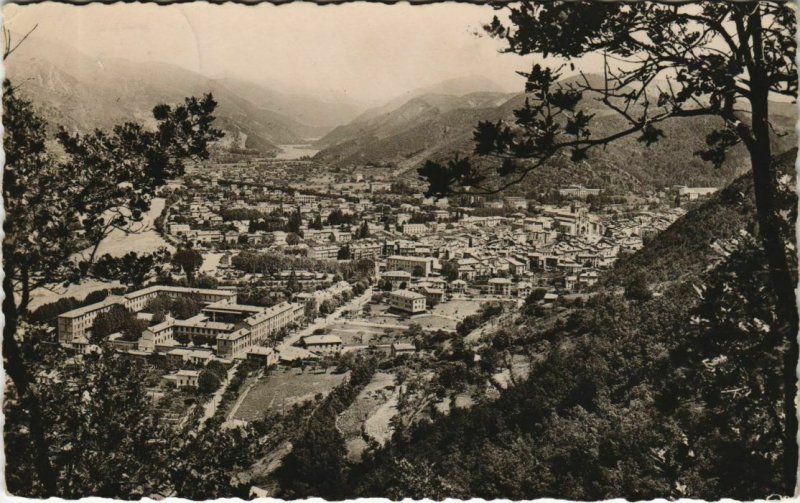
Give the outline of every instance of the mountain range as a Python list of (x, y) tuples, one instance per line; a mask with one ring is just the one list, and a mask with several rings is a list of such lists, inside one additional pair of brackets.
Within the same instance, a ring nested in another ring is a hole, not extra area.
[(406, 102), (428, 93), (439, 93), (438, 107), (448, 100), (457, 100), (456, 94), (499, 89), (497, 85), (485, 77), (474, 76), (453, 79), (420, 89), (410, 90), (381, 107), (366, 110), (364, 103), (340, 95), (324, 94), (275, 82), (261, 84), (226, 76), (209, 77), (178, 66), (159, 62), (134, 62), (117, 58), (102, 58), (89, 56), (68, 45), (52, 42), (35, 34), (21, 45), (6, 62), (7, 76), (26, 98), (31, 100), (53, 128), (57, 125), (86, 132), (95, 128), (106, 129), (122, 122), (132, 120), (147, 124), (152, 121), (151, 110), (155, 104), (176, 102), (187, 96), (212, 92), (218, 104), (216, 125), (228, 133), (223, 141), (231, 147), (253, 149), (265, 154), (276, 151), (278, 145), (306, 143), (322, 137), (343, 124), (357, 123), (404, 106)]
[[(513, 120), (513, 111), (525, 104), (525, 93), (507, 93), (486, 76), (467, 76), (408, 91), (383, 105), (367, 109), (364, 104), (338, 96), (321, 96), (295, 86), (255, 83), (225, 76), (209, 77), (171, 64), (90, 57), (67, 45), (52, 43), (43, 38), (30, 37), (6, 62), (7, 75), (53, 127), (58, 124), (74, 130), (104, 129), (125, 121), (151, 122), (153, 106), (160, 103), (174, 103), (187, 96), (212, 92), (219, 104), (216, 124), (227, 133), (222, 148), (251, 149), (265, 155), (278, 151), (278, 145), (314, 142), (319, 151), (315, 158), (324, 165), (336, 168), (356, 168), (369, 165), (395, 167), (391, 174), (416, 179), (416, 169), (429, 159), (444, 160), (456, 155), (471, 155), (473, 148), (473, 131), (479, 121)], [(680, 184), (721, 186), (745, 169), (749, 162), (744, 147), (732, 148), (722, 169), (715, 169), (693, 154), (705, 146), (705, 136), (722, 124), (714, 117), (697, 117), (662, 123), (666, 137), (649, 149), (632, 137), (617, 141), (613, 148), (592, 149), (588, 159), (577, 166), (566, 157), (556, 158), (537, 174), (512, 189), (512, 193), (545, 190), (571, 182), (623, 191)], [(788, 103), (772, 103), (773, 123), (776, 130), (775, 151), (780, 152), (795, 146), (795, 107)], [(596, 135), (619, 129), (625, 125), (602, 104), (588, 97), (578, 107), (595, 115), (593, 126)], [(480, 159), (475, 162), (494, 165), (491, 159)]]
[(319, 137), (335, 125), (355, 118), (364, 108), (353, 103), (324, 101), (313, 96), (288, 93), (229, 78), (214, 79), (174, 65), (156, 62), (141, 63), (114, 58), (101, 59), (84, 55), (72, 47), (53, 43), (41, 38), (29, 37), (6, 62), (7, 76), (27, 99), (31, 100), (51, 124), (84, 131), (96, 128), (107, 128), (119, 123), (132, 120), (147, 123), (152, 120), (151, 111), (155, 104), (176, 102), (187, 96), (212, 92), (219, 105), (217, 111), (217, 126), (228, 132), (227, 141), (240, 143), (237, 147), (255, 149), (264, 153), (275, 150), (278, 144), (304, 143), (308, 138)]
[[(428, 159), (444, 160), (455, 155), (470, 155), (474, 148), (473, 133), (479, 121), (513, 121), (513, 111), (524, 106), (527, 95), (484, 92), (456, 96), (427, 93), (417, 96), (394, 108), (384, 107), (365, 112), (348, 124), (336, 128), (316, 143), (322, 149), (315, 158), (321, 162), (342, 168), (369, 165), (398, 167), (396, 172), (416, 176), (416, 169)], [(649, 148), (632, 136), (616, 141), (613, 148), (597, 148), (591, 151), (588, 159), (580, 164), (573, 163), (568, 156), (558, 157), (541, 169), (536, 177), (530, 177), (511, 191), (547, 190), (564, 184), (577, 183), (622, 191), (641, 188), (650, 189), (677, 184), (719, 186), (729, 182), (750, 164), (746, 149), (741, 145), (731, 149), (723, 166), (718, 170), (693, 154), (706, 146), (705, 139), (708, 133), (722, 126), (722, 121), (716, 116), (667, 120), (659, 125), (666, 137)], [(795, 146), (794, 124), (796, 119), (796, 108), (790, 103), (774, 102), (771, 106), (773, 125), (775, 129), (775, 152), (781, 152)], [(603, 104), (591, 97), (585, 97), (577, 107), (594, 116), (591, 127), (595, 136), (624, 129), (627, 123)], [(474, 161), (481, 164), (496, 165), (495, 160), (483, 158)]]

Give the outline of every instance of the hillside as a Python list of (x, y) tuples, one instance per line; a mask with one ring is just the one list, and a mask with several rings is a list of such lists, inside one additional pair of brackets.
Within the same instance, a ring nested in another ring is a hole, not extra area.
[(484, 76), (477, 76), (473, 75), (446, 80), (432, 85), (409, 90), (382, 105), (368, 109), (350, 122), (357, 123), (363, 123), (389, 113), (402, 106), (413, 99), (430, 95), (442, 95), (456, 97), (464, 96), (470, 94), (489, 93), (510, 95), (496, 83)]
[[(249, 99), (259, 97), (257, 85), (248, 86), (215, 80), (176, 66), (157, 62), (141, 63), (118, 59), (98, 59), (87, 56), (68, 46), (53, 44), (41, 38), (30, 37), (7, 62), (7, 76), (20, 88), (20, 92), (33, 102), (52, 126), (63, 125), (67, 128), (86, 131), (97, 127), (104, 128), (132, 119), (143, 122), (152, 120), (150, 113), (153, 106), (159, 103), (174, 103), (187, 96), (212, 92), (218, 103), (217, 124), (228, 133), (226, 143), (236, 138), (239, 143), (235, 147), (256, 149), (264, 153), (275, 150), (277, 144), (301, 143), (307, 138), (318, 136), (327, 129), (307, 125), (279, 112), (265, 108), (267, 104), (280, 109), (281, 94), (263, 90), (263, 96), (273, 96), (272, 100), (263, 99), (258, 105)], [(309, 106), (314, 106), (313, 99), (308, 99)]]
[[(496, 95), (480, 95), (493, 98), (464, 103), (454, 99), (449, 102), (435, 101), (429, 97), (414, 98), (391, 110), (378, 114), (367, 112), (349, 124), (335, 129), (318, 142), (324, 148), (317, 155), (318, 160), (337, 166), (345, 167), (369, 164), (396, 164), (404, 176), (416, 179), (416, 169), (427, 160), (444, 160), (456, 154), (471, 155), (473, 148), (473, 130), (480, 120), (513, 120), (513, 111), (524, 104), (525, 95), (519, 94), (502, 100)], [(648, 149), (634, 137), (625, 138), (615, 143), (613, 148), (593, 149), (586, 161), (576, 165), (566, 156), (557, 158), (511, 190), (516, 193), (547, 190), (561, 185), (576, 183), (618, 191), (653, 189), (678, 184), (698, 186), (721, 186), (732, 180), (750, 161), (742, 145), (732, 149), (722, 168), (717, 169), (695, 156), (694, 152), (705, 147), (705, 136), (722, 122), (714, 117), (685, 118), (662, 123), (666, 137)], [(796, 112), (793, 106), (785, 103), (773, 103), (773, 122), (778, 132), (788, 134), (775, 138), (775, 151), (782, 151), (795, 145), (794, 123)], [(587, 97), (578, 107), (596, 116), (592, 127), (596, 134), (618, 130), (624, 126), (620, 118), (612, 114), (601, 104)], [(475, 159), (476, 163), (490, 169), (497, 164), (491, 159)]]
[[(494, 335), (484, 336), (480, 352), (484, 359), (495, 352), (532, 354), (528, 378), (502, 392), (496, 400), (483, 399), (473, 407), (436, 415), (409, 430), (397, 432), (387, 447), (378, 449), (352, 469), (350, 481), (358, 497), (381, 495), (391, 498), (508, 498), (513, 500), (552, 497), (575, 500), (677, 498), (714, 499), (715, 493), (746, 501), (784, 492), (780, 480), (784, 432), (780, 409), (786, 341), (770, 328), (779, 325), (765, 272), (765, 260), (756, 241), (741, 239), (724, 258), (708, 243), (754, 227), (752, 184), (741, 177), (709, 202), (693, 210), (645, 248), (609, 273), (610, 288), (601, 288), (585, 304), (562, 300), (549, 313), (525, 305), (517, 318), (500, 323)], [(619, 294), (617, 287), (640, 275), (670, 281), (660, 296), (631, 298)], [(777, 159), (786, 174), (791, 173), (796, 149)], [(473, 371), (474, 361), (466, 357), (458, 362)], [(686, 236), (699, 236), (696, 245), (687, 247)], [(796, 205), (796, 197), (786, 200), (787, 209)]]
[[(700, 205), (685, 214), (642, 249), (630, 256), (623, 258), (616, 263), (613, 271), (606, 276), (605, 283), (609, 286), (623, 286), (626, 279), (642, 272), (650, 283), (670, 282), (700, 276), (711, 264), (715, 264), (732, 244), (742, 239), (742, 231), (752, 235), (757, 234), (756, 211), (752, 175), (745, 173)], [(794, 175), (798, 148), (793, 148), (776, 157), (775, 162), (779, 173)]]
[[(444, 126), (440, 133), (447, 135), (447, 126), (452, 124), (453, 133), (463, 133), (473, 118), (480, 117), (480, 110), (491, 110), (500, 105), (508, 99), (508, 95), (502, 93), (484, 92), (477, 92), (459, 96), (444, 94), (426, 94), (413, 98), (386, 112), (378, 113), (373, 110), (367, 111), (346, 125), (337, 127), (318, 141), (316, 145), (328, 148), (319, 153), (319, 158), (339, 165), (373, 161), (391, 161), (399, 156), (406, 157), (425, 148), (425, 131), (418, 131), (422, 128), (428, 131), (437, 125)], [(471, 111), (463, 121), (459, 121), (458, 114), (450, 115), (458, 111)], [(429, 140), (437, 144), (442, 142), (442, 135), (435, 135)], [(410, 139), (403, 136), (408, 133), (413, 134), (417, 133), (417, 137)]]

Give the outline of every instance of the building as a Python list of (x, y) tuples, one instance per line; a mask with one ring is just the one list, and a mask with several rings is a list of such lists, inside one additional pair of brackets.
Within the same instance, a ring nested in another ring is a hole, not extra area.
[(507, 258), (506, 260), (508, 264), (509, 270), (513, 275), (518, 276), (523, 275), (528, 272), (528, 268), (526, 264), (517, 260), (513, 258)]
[(402, 230), (403, 234), (411, 236), (415, 236), (424, 234), (428, 232), (428, 228), (425, 224), (417, 223), (405, 223)]
[(375, 259), (381, 256), (383, 249), (383, 245), (381, 242), (368, 240), (362, 240), (350, 243), (349, 248), (350, 254), (350, 258), (354, 260), (364, 259), (366, 258)]
[(433, 266), (433, 258), (427, 257), (420, 257), (408, 256), (394, 255), (387, 258), (387, 265), (386, 269), (392, 271), (405, 271), (414, 274), (416, 272), (422, 271), (422, 276), (427, 277), (432, 272)]
[(411, 314), (416, 314), (426, 312), (426, 297), (419, 293), (407, 290), (399, 290), (389, 294), (388, 299), (388, 303), (391, 308)]
[(179, 388), (183, 388), (188, 387), (195, 388), (198, 386), (200, 371), (194, 370), (180, 370), (162, 377), (165, 382), (170, 383)]
[(337, 259), (340, 248), (340, 246), (336, 244), (315, 244), (308, 247), (308, 257), (321, 260), (333, 260)]
[(214, 355), (212, 350), (201, 348), (176, 348), (167, 352), (165, 356), (167, 362), (172, 365), (180, 365), (184, 363), (188, 363), (205, 365), (213, 359)]
[(545, 210), (545, 216), (552, 218), (560, 231), (566, 234), (574, 236), (594, 236), (598, 237), (603, 235), (605, 228), (596, 215), (591, 215), (586, 208), (573, 207), (567, 208), (561, 208)]
[(689, 200), (696, 200), (702, 197), (706, 197), (711, 195), (718, 191), (719, 189), (715, 187), (680, 187), (678, 191), (681, 198)]
[(342, 342), (341, 338), (335, 335), (328, 334), (324, 335), (314, 335), (303, 337), (302, 342), (305, 349), (318, 354), (337, 354), (341, 352), (342, 346)]
[(522, 210), (526, 210), (528, 206), (528, 203), (526, 199), (522, 197), (510, 196), (504, 197), (504, 202), (509, 208)]
[(580, 198), (584, 199), (591, 195), (594, 196), (600, 195), (601, 189), (597, 189), (587, 188), (581, 185), (572, 185), (559, 189), (558, 191), (561, 196), (567, 197), (571, 197)]
[(506, 278), (493, 278), (488, 281), (488, 293), (491, 294), (501, 296), (510, 296), (512, 283), (510, 279)]
[(409, 284), (411, 280), (411, 273), (406, 271), (388, 271), (381, 273), (381, 278), (389, 282), (393, 290), (403, 288)]
[(387, 192), (391, 190), (391, 182), (369, 182), (369, 190), (371, 193), (382, 192)]
[(428, 305), (434, 305), (444, 300), (444, 295), (445, 293), (443, 289), (431, 287), (432, 286), (419, 286), (416, 290), (425, 296)]
[(455, 293), (465, 293), (467, 286), (467, 282), (461, 279), (457, 279), (450, 283), (450, 290)]
[(267, 340), (269, 336), (294, 323), (299, 324), (305, 319), (305, 306), (300, 303), (283, 302), (279, 304), (265, 309), (261, 312), (245, 318), (235, 325), (235, 330), (217, 336), (216, 341), (217, 346), (216, 351), (217, 355), (223, 358), (240, 358), (245, 357), (246, 353)]
[(410, 343), (396, 342), (391, 344), (390, 349), (390, 353), (392, 357), (394, 357), (403, 354), (412, 354), (416, 352), (416, 347)]
[(188, 235), (191, 233), (191, 229), (190, 225), (186, 224), (179, 224), (173, 223), (169, 225), (169, 233), (173, 235)]
[(279, 353), (275, 349), (261, 346), (256, 346), (247, 351), (246, 357), (248, 360), (259, 361), (268, 367), (277, 364), (279, 360)]
[(63, 313), (58, 318), (58, 339), (63, 344), (68, 344), (81, 337), (89, 337), (95, 318), (101, 313), (109, 311), (115, 305), (120, 305), (135, 313), (142, 311), (147, 303), (160, 295), (172, 297), (189, 297), (207, 304), (217, 302), (236, 303), (236, 293), (231, 291), (211, 289), (201, 289), (182, 287), (157, 285), (145, 288), (120, 296), (110, 296), (100, 302)]
[(212, 243), (221, 242), (223, 239), (223, 235), (220, 231), (210, 230), (198, 230), (193, 232), (193, 241), (196, 243)]

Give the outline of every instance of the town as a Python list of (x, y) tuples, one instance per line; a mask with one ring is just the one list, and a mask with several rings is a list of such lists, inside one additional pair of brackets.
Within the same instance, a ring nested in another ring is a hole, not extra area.
[[(78, 357), (100, 351), (113, 351), (135, 358), (161, 359), (148, 381), (156, 404), (183, 403), (165, 408), (180, 422), (194, 409), (204, 410), (204, 417), (219, 416), (232, 428), (329, 393), (344, 377), (336, 362), (356, 353), (372, 354), (390, 363), (376, 378), (375, 388), (396, 383), (397, 369), (412, 365), (421, 376), (436, 368), (437, 354), (429, 341), (459, 340), (478, 355), (495, 321), (528, 305), (544, 311), (584, 300), (620, 256), (632, 253), (717, 189), (676, 187), (644, 195), (608, 196), (601, 190), (573, 184), (540, 196), (466, 197), (438, 200), (424, 197), (419, 186), (374, 169), (332, 172), (313, 160), (248, 159), (238, 163), (208, 163), (192, 166), (183, 179), (171, 181), (162, 191), (163, 205), (152, 223), (161, 240), (175, 251), (168, 282), (158, 277), (135, 289), (116, 289), (98, 301), (58, 314), (57, 342)], [(358, 420), (348, 441), (349, 455), (356, 459), (367, 446), (359, 431), (364, 424), (372, 424), (371, 439), (383, 443), (390, 437), (400, 389), (371, 399), (371, 412)], [(494, 371), (499, 384), (526, 370), (520, 355), (514, 355), (510, 367)], [(452, 406), (468, 406), (470, 399), (465, 392)], [(198, 402), (191, 398), (199, 389), (207, 396)]]
[(641, 2), (551, 1), (473, 3), (279, 2), (251, 5), (187, 2), (181, 4), (12, 2), (3, 5), (4, 238), (3, 243), (4, 491), (19, 498), (156, 500), (273, 499), (497, 500), (755, 500), (797, 496), (797, 380), (796, 11), (787, 2)]

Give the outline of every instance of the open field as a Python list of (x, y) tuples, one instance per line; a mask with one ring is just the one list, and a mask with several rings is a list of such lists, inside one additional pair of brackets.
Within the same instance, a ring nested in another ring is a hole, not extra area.
[(391, 419), (397, 414), (398, 396), (395, 392), (389, 400), (382, 404), (365, 422), (364, 427), (366, 434), (371, 438), (377, 441), (379, 444), (384, 445), (391, 437), (394, 431), (391, 425)]
[(325, 395), (344, 380), (348, 373), (334, 374), (329, 371), (324, 373), (306, 369), (305, 373), (298, 368), (278, 368), (252, 387), (243, 400), (233, 418), (247, 421), (259, 419), (268, 411), (280, 412), (294, 404), (313, 399), (318, 394)]
[(461, 299), (454, 299), (449, 301), (440, 303), (435, 306), (431, 309), (431, 314), (435, 315), (455, 318), (460, 320), (470, 315), (477, 313), (483, 303), (481, 300)]
[(389, 309), (387, 305), (383, 304), (373, 304), (371, 303), (367, 305), (368, 311), (367, 313), (363, 315), (363, 319), (368, 322), (384, 325), (407, 325), (407, 317), (402, 317), (388, 311)]
[(52, 302), (64, 297), (74, 297), (79, 300), (83, 300), (88, 294), (96, 290), (109, 289), (122, 286), (118, 281), (108, 282), (92, 280), (88, 280), (77, 284), (71, 285), (65, 289), (59, 285), (53, 286), (52, 290), (44, 288), (38, 288), (32, 291), (29, 309), (34, 310), (42, 305)]
[(221, 259), (224, 255), (224, 253), (215, 252), (211, 253), (203, 253), (203, 263), (200, 268), (200, 272), (205, 273), (214, 274), (218, 269)]
[(164, 209), (165, 203), (164, 198), (153, 198), (150, 210), (146, 213), (140, 223), (135, 224), (135, 228), (141, 231), (131, 234), (115, 229), (101, 243), (98, 249), (97, 256), (108, 254), (116, 257), (124, 255), (129, 252), (146, 253), (151, 253), (162, 247), (166, 247), (169, 251), (174, 252), (175, 248), (162, 238), (154, 228), (154, 222)]
[(375, 344), (381, 344), (394, 342), (398, 337), (401, 330), (395, 329), (371, 326), (366, 326), (345, 321), (334, 324), (328, 327), (329, 333), (339, 336), (342, 339), (344, 346), (364, 345)]
[(409, 322), (420, 325), (422, 328), (434, 330), (455, 330), (457, 323), (456, 319), (434, 315), (427, 314), (414, 317)]

